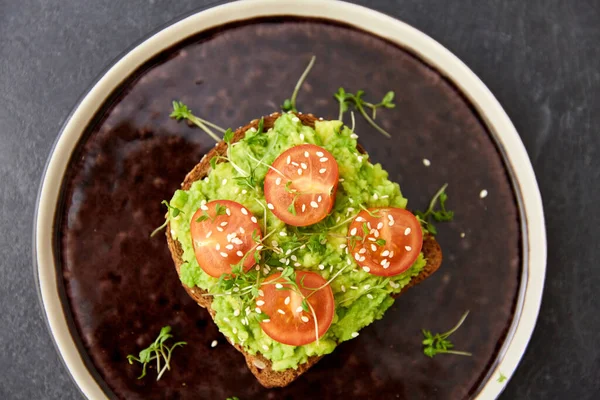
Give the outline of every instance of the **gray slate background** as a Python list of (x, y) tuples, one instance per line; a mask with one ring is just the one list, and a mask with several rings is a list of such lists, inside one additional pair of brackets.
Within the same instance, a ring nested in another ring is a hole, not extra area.
[[(600, 233), (599, 135), (600, 113), (600, 2), (596, 0), (396, 0), (359, 1), (358, 2), (396, 17), (432, 36), (462, 59), (492, 90), (516, 125), (531, 158), (543, 196), (548, 234), (548, 270), (541, 314), (529, 348), (513, 379), (509, 383), (501, 399), (600, 399), (600, 346), (596, 345), (600, 328), (600, 277), (598, 237)], [(31, 256), (31, 237), (35, 198), (45, 161), (61, 126), (78, 99), (99, 74), (127, 48), (173, 19), (211, 2), (205, 1), (130, 0), (126, 1), (94, 0), (0, 0), (0, 323), (0, 399), (77, 399), (81, 397), (58, 357), (45, 324), (34, 285)]]

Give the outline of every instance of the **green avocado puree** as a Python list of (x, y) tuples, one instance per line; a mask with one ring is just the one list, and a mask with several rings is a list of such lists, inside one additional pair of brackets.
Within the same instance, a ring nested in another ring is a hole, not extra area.
[[(339, 121), (317, 121), (314, 129), (303, 125), (295, 114), (284, 114), (276, 120), (273, 128), (263, 133), (257, 133), (255, 129), (247, 131), (245, 138), (230, 148), (229, 158), (238, 167), (246, 171), (254, 170), (257, 186), (253, 189), (234, 178), (241, 176), (230, 162), (218, 163), (205, 179), (193, 183), (190, 190), (177, 190), (169, 203), (183, 212), (171, 220), (171, 234), (182, 246), (184, 263), (181, 267), (181, 281), (189, 287), (198, 287), (210, 291), (218, 280), (204, 273), (196, 261), (190, 231), (191, 218), (203, 200), (230, 200), (239, 202), (255, 215), (265, 234), (274, 230), (277, 232), (266, 239), (270, 242), (275, 241), (284, 250), (299, 247), (291, 229), (265, 208), (263, 181), (268, 168), (251, 159), (261, 160), (269, 166), (284, 151), (296, 145), (310, 143), (323, 147), (333, 154), (339, 166), (340, 179), (334, 208), (331, 214), (319, 223), (299, 230), (307, 232), (323, 232), (326, 227), (340, 226), (330, 231), (345, 236), (352, 217), (360, 211), (359, 205), (370, 207), (392, 206), (406, 208), (407, 201), (402, 195), (398, 184), (391, 182), (380, 164), (370, 164), (368, 155), (357, 152), (357, 136)], [(234, 343), (242, 345), (247, 352), (254, 354), (258, 352), (271, 361), (273, 370), (296, 368), (311, 356), (330, 354), (337, 344), (355, 337), (362, 328), (381, 318), (394, 301), (391, 294), (400, 292), (413, 276), (418, 275), (426, 263), (422, 253), (406, 272), (390, 278), (378, 277), (363, 271), (341, 245), (346, 243), (346, 239), (328, 236), (326, 244), (315, 248), (309, 245), (294, 252), (300, 264), (296, 269), (318, 272), (327, 280), (346, 266), (345, 270), (330, 283), (336, 301), (336, 310), (332, 325), (320, 340), (303, 346), (291, 346), (276, 342), (263, 332), (256, 318), (247, 318), (248, 323), (242, 323), (248, 311), (254, 315), (254, 310), (242, 309), (242, 300), (233, 296), (213, 297), (212, 307), (216, 313), (215, 321), (220, 331)], [(281, 264), (276, 261), (270, 267), (273, 274)], [(287, 236), (281, 236), (279, 231), (286, 231)]]

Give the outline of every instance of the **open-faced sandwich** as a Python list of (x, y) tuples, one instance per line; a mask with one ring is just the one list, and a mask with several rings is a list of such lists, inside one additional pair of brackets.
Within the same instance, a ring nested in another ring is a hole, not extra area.
[(380, 164), (372, 163), (351, 129), (338, 120), (326, 121), (307, 114), (289, 112), (272, 114), (231, 132), (195, 166), (169, 202), (167, 240), (177, 271), (185, 289), (201, 306), (207, 308), (221, 332), (243, 354), (252, 372), (265, 387), (286, 386), (339, 344), (358, 336), (361, 329), (383, 316), (399, 294), (439, 269), (442, 257), (439, 245), (421, 226), (419, 219), (406, 209), (407, 200)]

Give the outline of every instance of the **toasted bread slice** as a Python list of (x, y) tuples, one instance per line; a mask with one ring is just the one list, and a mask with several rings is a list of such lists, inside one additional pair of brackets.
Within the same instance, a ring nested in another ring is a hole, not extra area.
[[(306, 371), (323, 356), (312, 356), (305, 363), (298, 365), (297, 369), (289, 369), (281, 371), (274, 371), (271, 367), (271, 362), (259, 353), (255, 355), (249, 354), (239, 345), (233, 345), (244, 355), (248, 367), (262, 385), (268, 388), (286, 386)], [(429, 235), (424, 237), (422, 251), (427, 261), (426, 265), (420, 274), (411, 280), (396, 297), (412, 286), (424, 280), (432, 274), (440, 267), (442, 259), (441, 248), (433, 236)], [(224, 142), (220, 142), (210, 151), (202, 159), (187, 175), (182, 185), (182, 189), (188, 190), (195, 181), (200, 180), (207, 176), (211, 168), (210, 163), (211, 158), (216, 155), (225, 155), (228, 145)], [(191, 288), (183, 285), (189, 295), (202, 307), (206, 308), (214, 319), (215, 313), (211, 307), (212, 297), (203, 295), (207, 292), (197, 287)], [(167, 242), (178, 273), (180, 273), (180, 267), (184, 262), (182, 255), (183, 251), (179, 242), (170, 236), (170, 225), (166, 230)], [(242, 139), (248, 129), (257, 128), (259, 120), (253, 120), (248, 125), (236, 129), (232, 142), (236, 142)], [(318, 120), (311, 114), (297, 114), (303, 124), (314, 128), (314, 124)], [(267, 130), (273, 127), (275, 120), (282, 114), (274, 113), (264, 118), (264, 129)], [(359, 151), (366, 152), (359, 144)]]

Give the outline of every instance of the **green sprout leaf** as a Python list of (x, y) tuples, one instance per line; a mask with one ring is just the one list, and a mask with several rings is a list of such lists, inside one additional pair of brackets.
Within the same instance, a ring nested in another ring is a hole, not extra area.
[[(429, 204), (428, 209), (424, 212), (420, 211), (416, 211), (415, 214), (419, 220), (424, 229), (433, 235), (437, 235), (437, 230), (432, 221), (432, 219), (438, 222), (443, 222), (452, 221), (454, 217), (454, 212), (446, 209), (446, 202), (448, 197), (445, 191), (448, 185), (449, 184), (444, 184), (435, 194)], [(439, 209), (435, 208), (439, 200)]]
[(468, 352), (452, 350), (454, 346), (448, 338), (463, 324), (469, 313), (467, 310), (456, 325), (451, 329), (445, 333), (432, 335), (431, 331), (423, 329), (422, 331), (424, 338), (422, 341), (423, 347), (424, 345), (423, 351), (426, 356), (433, 358), (435, 355), (444, 353), (467, 356), (471, 356), (472, 354)]
[(170, 370), (171, 353), (175, 348), (188, 344), (185, 342), (177, 342), (170, 346), (165, 343), (173, 337), (170, 326), (164, 326), (155, 341), (148, 347), (140, 351), (138, 358), (133, 355), (128, 355), (127, 360), (132, 365), (134, 361), (142, 364), (142, 372), (138, 379), (143, 379), (146, 375), (146, 370), (149, 363), (154, 360), (157, 360), (157, 382), (162, 376), (166, 370)]
[(170, 117), (178, 121), (182, 120), (186, 120), (195, 125), (201, 129), (217, 142), (221, 141), (220, 137), (211, 129), (214, 129), (225, 134), (226, 130), (217, 125), (194, 115), (190, 109), (183, 102), (179, 101), (172, 101), (173, 110), (170, 115)]

